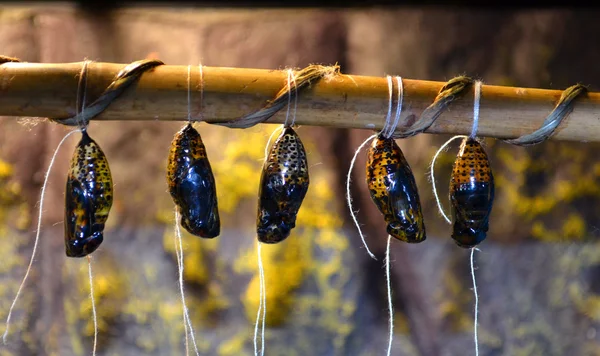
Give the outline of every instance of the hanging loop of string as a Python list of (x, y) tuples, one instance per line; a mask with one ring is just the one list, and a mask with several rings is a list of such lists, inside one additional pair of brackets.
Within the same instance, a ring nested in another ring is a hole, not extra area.
[[(402, 79), (399, 75), (396, 78), (398, 90), (397, 103), (394, 119), (392, 120), (393, 105), (394, 101), (393, 99), (394, 89), (392, 76), (387, 76), (389, 98), (388, 96), (388, 110), (386, 115), (384, 127), (382, 129), (379, 134), (380, 134), (387, 138), (391, 138), (400, 120), (402, 110), (403, 96), (403, 84)], [(346, 198), (352, 219), (359, 233), (362, 243), (366, 250), (369, 256), (375, 260), (377, 259), (368, 246), (358, 220), (356, 213), (353, 208), (350, 188), (351, 176), (353, 170), (359, 153), (369, 142), (377, 136), (376, 134), (370, 136), (360, 144), (351, 160), (346, 180)]]
[(387, 138), (391, 138), (395, 132), (400, 120), (402, 110), (403, 100), (404, 91), (402, 78), (399, 76), (395, 77), (397, 83), (398, 91), (397, 89), (396, 109), (393, 122), (391, 119), (391, 114), (393, 103), (393, 84), (391, 76), (388, 75), (387, 78), (388, 82), (389, 94), (389, 99), (388, 112), (386, 116), (386, 120), (384, 126), (381, 131), (380, 134)]
[[(468, 139), (466, 138), (476, 139), (479, 122), (481, 91), (482, 82), (478, 80), (474, 84), (473, 122), (471, 132), (469, 136), (460, 135), (452, 137), (441, 146), (433, 157), (430, 170), (432, 187), (435, 199), (440, 213), (444, 218), (448, 224), (452, 224), (452, 222), (448, 215), (444, 211), (436, 187), (436, 183), (434, 174), (435, 162), (439, 154), (453, 141), (459, 138)], [(477, 287), (475, 275), (474, 260), (474, 253), (477, 247), (471, 248), (470, 263), (471, 273), (475, 303), (474, 308), (474, 338), (475, 352), (476, 356), (479, 356), (478, 334), (477, 330), (478, 324), (478, 305), (479, 301), (477, 291)]]
[(435, 163), (439, 155), (444, 152), (450, 143), (457, 139), (464, 139), (469, 137), (475, 139), (478, 131), (481, 95), (482, 82), (478, 80), (474, 82), (474, 92), (473, 115), (473, 122), (471, 132), (469, 136), (461, 135), (457, 135), (451, 138), (447, 141), (437, 150), (432, 159), (430, 166), (430, 176), (433, 193), (439, 212), (448, 224), (452, 224), (450, 217), (444, 210), (436, 187), (435, 170)]

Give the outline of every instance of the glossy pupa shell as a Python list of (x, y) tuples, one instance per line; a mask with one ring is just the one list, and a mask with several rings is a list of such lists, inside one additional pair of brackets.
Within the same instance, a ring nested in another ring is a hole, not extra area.
[(286, 239), (295, 225), (297, 215), (303, 200), (308, 190), (309, 184), (309, 178), (307, 158), (304, 147), (299, 137), (292, 128), (285, 128), (271, 148), (263, 167), (259, 191), (259, 201), (257, 221), (257, 234), (260, 242), (271, 244), (277, 243)]
[(81, 139), (78, 144), (72, 157), (67, 179), (65, 198), (65, 238), (66, 256), (71, 257), (84, 257), (95, 251), (103, 241), (103, 232), (113, 201), (113, 184), (110, 169), (105, 155), (97, 143), (89, 136), (87, 132), (83, 130)]
[(401, 150), (393, 138), (384, 138), (381, 134), (374, 138), (368, 150), (368, 157), (366, 167), (366, 179), (371, 198), (383, 216), (387, 224), (387, 232), (395, 238), (405, 242), (414, 243), (423, 242), (426, 238), (426, 234), (423, 216), (417, 186), (412, 171)]
[(167, 167), (167, 181), (171, 197), (178, 208), (181, 216), (181, 225), (189, 232), (194, 235), (205, 238), (214, 238), (220, 234), (220, 222), (215, 181), (203, 142), (199, 133), (191, 124), (187, 124), (175, 136), (172, 142)]
[(462, 143), (453, 167), (450, 185), (451, 214), (453, 225), (452, 237), (459, 247), (470, 248), (476, 246), (486, 238), (489, 225), (489, 218), (492, 209), (494, 197), (494, 181), (488, 157), (480, 143), (473, 139), (467, 137)]

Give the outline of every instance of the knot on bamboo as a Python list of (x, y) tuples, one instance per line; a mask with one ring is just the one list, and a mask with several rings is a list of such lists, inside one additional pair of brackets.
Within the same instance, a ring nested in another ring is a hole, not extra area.
[[(136, 61), (128, 65), (119, 72), (109, 86), (105, 89), (101, 95), (88, 106), (83, 102), (86, 100), (81, 100), (81, 106), (85, 106), (85, 110), (81, 110), (80, 105), (77, 105), (77, 115), (67, 118), (50, 118), (50, 120), (68, 126), (87, 125), (91, 119), (97, 116), (109, 107), (111, 103), (115, 100), (144, 73), (160, 65), (164, 65), (163, 61), (153, 59), (151, 60), (142, 60)], [(83, 70), (88, 67), (84, 64), (80, 78), (79, 83), (85, 82), (87, 75), (87, 70)], [(85, 91), (80, 89), (77, 93), (84, 93)]]
[(313, 84), (324, 78), (331, 78), (340, 73), (340, 68), (337, 64), (332, 66), (314, 65), (310, 65), (295, 73), (295, 80), (286, 82), (285, 86), (279, 91), (273, 99), (260, 109), (237, 119), (221, 122), (216, 122), (212, 124), (224, 126), (231, 128), (248, 128), (260, 123), (264, 123), (284, 107), (291, 100), (295, 100), (301, 91), (305, 90)]

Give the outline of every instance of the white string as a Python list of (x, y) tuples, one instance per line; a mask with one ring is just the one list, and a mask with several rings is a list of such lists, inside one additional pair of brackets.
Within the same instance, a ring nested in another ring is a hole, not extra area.
[[(290, 112), (291, 102), (291, 95), (288, 95), (288, 103), (287, 107), (286, 116), (283, 126), (286, 127), (288, 127), (288, 121)], [(291, 88), (292, 78), (294, 76), (293, 71), (292, 69), (288, 69), (287, 72), (287, 87), (290, 88)]]
[(482, 82), (478, 80), (474, 84), (474, 96), (473, 119), (473, 123), (471, 133), (469, 137), (475, 139), (477, 133), (479, 122), (479, 116), (481, 96), (481, 90)]
[[(83, 63), (82, 70), (81, 68), (80, 76), (82, 83), (80, 84), (84, 87), (80, 88), (78, 84), (78, 90), (76, 100), (76, 110), (79, 110), (80, 104), (81, 106), (80, 116), (82, 121), (78, 123), (82, 131), (86, 129), (87, 125), (83, 119), (84, 115), (86, 98), (87, 90), (87, 73), (88, 65), (92, 62), (86, 59)], [(81, 89), (83, 94), (80, 99), (79, 90)]]
[[(477, 248), (473, 247), (471, 250), (470, 263), (471, 269), (471, 273), (473, 284), (473, 289), (475, 301), (474, 312), (474, 338), (475, 350), (476, 356), (478, 356), (479, 352), (477, 327), (478, 321), (478, 308), (479, 300), (478, 296), (477, 289), (474, 267), (474, 253)], [(477, 133), (479, 121), (479, 113), (481, 97), (481, 90), (482, 82), (478, 80), (475, 82), (474, 95), (473, 123), (473, 125), (471, 133), (470, 138), (475, 139)]]
[(200, 119), (203, 120), (203, 93), (204, 89), (203, 72), (203, 66), (200, 62), (199, 65), (199, 77), (200, 85), (200, 103), (199, 107), (200, 115)]
[(359, 153), (366, 144), (378, 135), (374, 134), (366, 139), (357, 149), (351, 161), (346, 181), (346, 197), (351, 216), (358, 231), (362, 242), (369, 256), (375, 260), (378, 260), (375, 256), (370, 250), (366, 242), (365, 237), (358, 221), (356, 212), (353, 209), (352, 204), (352, 200), (350, 191), (351, 173), (352, 172), (357, 158)]
[[(90, 300), (91, 304), (94, 330), (94, 336), (93, 345), (92, 356), (96, 355), (97, 344), (98, 334), (98, 325), (96, 308), (94, 295), (93, 282), (93, 278), (91, 257), (92, 256), (88, 255), (88, 275), (90, 287)], [(86, 99), (87, 91), (87, 73), (83, 81), (82, 95), (81, 110), (81, 116), (84, 117)], [(85, 59), (81, 74), (82, 76), (86, 73), (89, 61)], [(81, 129), (82, 131), (86, 129), (86, 124), (84, 120), (81, 125)], [(77, 95), (77, 100), (79, 100), (79, 95)], [(76, 105), (79, 107), (79, 104)]]
[(263, 251), (259, 250), (259, 257), (258, 255), (259, 263), (259, 274), (262, 281), (262, 300), (263, 310), (261, 330), (261, 356), (264, 356), (265, 350), (265, 325), (267, 308), (266, 301), (266, 284), (264, 272), (264, 268), (262, 260), (262, 252)]
[(473, 289), (475, 301), (474, 312), (474, 336), (475, 352), (476, 356), (480, 355), (479, 354), (478, 337), (477, 326), (478, 328), (478, 309), (479, 299), (477, 291), (477, 287), (475, 275), (474, 260), (474, 254), (475, 250), (480, 250), (474, 247), (471, 250), (470, 261), (471, 273), (473, 285)]
[(436, 182), (434, 174), (435, 163), (440, 153), (445, 150), (446, 147), (453, 141), (459, 138), (467, 138), (467, 136), (462, 135), (458, 135), (451, 138), (442, 145), (438, 150), (433, 157), (430, 167), (430, 173), (433, 192), (437, 205), (438, 209), (440, 213), (444, 218), (448, 224), (452, 223), (450, 218), (445, 212), (443, 208), (436, 188)]
[[(256, 319), (254, 337), (254, 348), (256, 356), (260, 355), (264, 356), (265, 331), (266, 307), (266, 289), (264, 273), (264, 267), (262, 261), (262, 245), (260, 241), (257, 241), (257, 255), (259, 275), (259, 305)], [(261, 339), (260, 354), (258, 348), (258, 337), (259, 327), (261, 316), (262, 311)]]
[(92, 263), (92, 259), (90, 255), (87, 256), (88, 262), (88, 271), (90, 290), (90, 297), (92, 309), (93, 322), (94, 326), (94, 333), (93, 350), (92, 355), (95, 356), (97, 347), (98, 330), (97, 315), (95, 303), (93, 283)]
[[(186, 305), (184, 295), (182, 289), (181, 278), (178, 278), (181, 300), (182, 298), (182, 311), (184, 327), (185, 341), (185, 355), (188, 356), (189, 354), (189, 334), (187, 318), (186, 311)], [(174, 244), (176, 255), (179, 277), (182, 273), (181, 268), (181, 252), (179, 251), (178, 242), (180, 235), (178, 219), (178, 213), (179, 212), (175, 211), (175, 224), (176, 234), (174, 237)]]
[[(446, 147), (449, 143), (458, 138), (466, 139), (468, 137), (463, 135), (459, 135), (451, 138), (439, 148), (432, 160), (430, 172), (433, 191), (439, 211), (446, 221), (450, 224), (452, 223), (450, 219), (444, 211), (437, 192), (434, 174), (435, 162), (438, 156)], [(474, 311), (474, 340), (476, 356), (479, 356), (478, 335), (477, 331), (478, 315), (478, 305), (479, 301), (478, 298), (476, 281), (474, 269), (474, 252), (477, 248), (473, 247), (471, 250), (470, 262), (471, 272), (475, 302)], [(481, 96), (481, 89), (482, 81), (475, 81), (474, 96), (473, 123), (471, 133), (469, 138), (475, 139), (477, 133), (479, 121), (479, 112)]]
[(51, 159), (44, 178), (44, 182), (41, 189), (39, 210), (38, 217), (37, 229), (35, 238), (31, 257), (25, 274), (10, 308), (6, 321), (6, 329), (3, 335), (3, 341), (5, 345), (9, 331), (11, 318), (13, 310), (14, 309), (31, 270), (35, 257), (41, 232), (41, 228), (43, 205), (45, 193), (51, 170), (60, 148), (68, 137), (76, 132), (80, 132), (82, 130), (78, 128), (66, 134), (59, 143)]
[[(69, 136), (70, 136), (76, 132), (80, 132), (85, 129), (85, 122), (79, 126), (81, 127), (66, 134), (57, 146), (50, 161), (48, 168), (45, 174), (40, 196), (40, 203), (38, 217), (37, 229), (31, 256), (26, 272), (9, 309), (9, 312), (6, 321), (6, 329), (3, 335), (3, 343), (6, 344), (9, 331), (12, 314), (21, 293), (23, 289), (32, 267), (39, 242), (41, 231), (41, 227), (43, 208), (44, 197), (52, 166), (53, 166), (60, 148)], [(78, 91), (76, 97), (76, 111), (79, 110), (80, 100), (84, 100), (81, 104), (81, 115), (82, 117), (85, 109), (87, 77), (83, 77), (86, 73), (87, 68), (90, 61), (85, 60), (80, 73), (81, 80), (85, 80), (83, 83), (83, 96), (81, 99), (79, 90), (81, 89), (78, 84)], [(97, 329), (96, 323), (94, 322), (95, 329)]]
[[(264, 273), (264, 269), (262, 261), (262, 245), (259, 240), (257, 243), (257, 253), (259, 276), (259, 305), (255, 324), (254, 343), (254, 347), (255, 355), (264, 355), (265, 343), (265, 333), (266, 307), (266, 287)], [(295, 122), (297, 109), (297, 92), (295, 75), (292, 69), (288, 69), (287, 74), (287, 85), (290, 89), (293, 81), (295, 90), (294, 106), (291, 125), (288, 127), (288, 122), (290, 114), (291, 100), (291, 95), (288, 95), (288, 102), (285, 121), (283, 125), (278, 128), (282, 129), (293, 126)], [(276, 128), (271, 134), (265, 147), (265, 162), (268, 158), (270, 145), (272, 140), (278, 129)], [(260, 330), (261, 336), (260, 354), (258, 347), (258, 340), (259, 324), (261, 324)], [(262, 313), (262, 324), (261, 321), (261, 311)]]
[(292, 80), (294, 84), (295, 91), (294, 100), (294, 106), (291, 125), (293, 127), (295, 123), (297, 110), (298, 96), (298, 92), (295, 73), (291, 70), (289, 72)]
[(392, 77), (389, 75), (387, 75), (388, 89), (389, 97), (388, 110), (385, 121), (384, 125), (380, 133), (381, 134), (385, 136), (383, 137), (388, 137), (390, 136), (386, 133), (388, 132), (390, 128), (391, 116), (393, 101), (393, 86)]
[[(396, 111), (394, 120), (393, 124), (389, 129), (385, 136), (388, 138), (392, 136), (399, 122), (400, 116), (401, 116), (403, 101), (403, 82), (401, 77), (400, 76), (396, 76), (397, 83), (398, 87), (398, 91)], [(391, 105), (391, 101), (390, 99), (390, 103)]]
[(392, 298), (392, 294), (390, 272), (390, 255), (391, 235), (388, 235), (386, 251), (385, 267), (386, 271), (387, 298), (388, 298), (389, 323), (389, 339), (387, 352), (387, 356), (391, 356), (392, 343), (393, 339), (394, 319)]
[(187, 116), (188, 122), (191, 122), (191, 65), (188, 65), (187, 76)]
[(183, 277), (184, 273), (183, 248), (181, 230), (179, 224), (179, 213), (176, 209), (175, 214), (175, 228), (176, 232), (175, 241), (175, 248), (178, 265), (178, 279), (181, 298), (183, 312), (185, 339), (186, 355), (189, 355), (189, 343), (188, 332), (192, 342), (196, 355), (199, 356), (199, 353), (195, 337), (195, 334), (187, 306), (185, 298)]

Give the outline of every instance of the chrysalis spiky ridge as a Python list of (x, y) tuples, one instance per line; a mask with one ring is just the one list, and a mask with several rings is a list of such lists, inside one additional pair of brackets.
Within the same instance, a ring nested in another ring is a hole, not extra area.
[(66, 256), (71, 257), (83, 257), (95, 251), (103, 241), (103, 232), (113, 201), (113, 184), (110, 169), (105, 155), (97, 143), (89, 136), (87, 132), (83, 130), (81, 139), (76, 148), (70, 164), (66, 186), (65, 203), (65, 236)]
[(486, 238), (494, 197), (494, 181), (488, 157), (480, 143), (473, 139), (467, 137), (462, 143), (453, 167), (450, 185), (450, 196), (453, 227), (452, 237), (459, 246), (469, 248), (476, 246)]
[(172, 142), (167, 167), (167, 179), (169, 190), (174, 202), (178, 206), (181, 216), (181, 225), (189, 232), (194, 235), (205, 238), (214, 238), (220, 234), (220, 222), (215, 181), (202, 139), (198, 131), (193, 128), (191, 124), (186, 124), (175, 136)]
[(294, 227), (299, 209), (307, 192), (309, 184), (309, 177), (307, 159), (304, 147), (299, 137), (292, 128), (285, 128), (271, 148), (263, 167), (259, 192), (259, 201), (257, 221), (257, 232), (259, 241), (272, 244), (280, 242), (287, 238)]
[(387, 232), (397, 239), (411, 243), (423, 242), (426, 238), (426, 234), (423, 216), (417, 186), (411, 169), (400, 148), (392, 138), (388, 138), (378, 135), (373, 141), (368, 150), (368, 156), (366, 168), (366, 179), (372, 200), (383, 215), (387, 225)]

